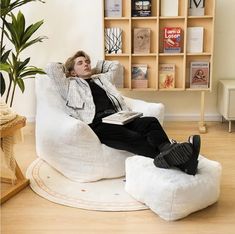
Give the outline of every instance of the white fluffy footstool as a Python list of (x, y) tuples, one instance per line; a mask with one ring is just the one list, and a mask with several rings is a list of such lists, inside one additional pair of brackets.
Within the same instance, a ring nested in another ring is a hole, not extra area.
[(168, 221), (175, 220), (185, 217), (191, 213), (207, 207), (217, 201), (219, 197), (220, 190), (221, 165), (215, 161), (209, 160), (202, 156), (199, 157), (198, 173), (194, 176), (188, 175), (177, 169), (163, 169), (155, 167), (152, 159), (140, 156), (134, 156), (126, 159), (126, 191), (137, 200), (145, 204), (162, 218)]

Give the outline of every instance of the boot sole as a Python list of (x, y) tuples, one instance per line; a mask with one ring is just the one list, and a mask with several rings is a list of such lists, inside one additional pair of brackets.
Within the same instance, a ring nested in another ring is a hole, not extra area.
[(182, 164), (183, 164), (188, 161), (191, 157), (193, 153), (193, 150), (190, 144), (188, 143), (182, 143), (180, 144), (176, 144), (175, 147), (160, 153), (154, 160), (155, 167), (156, 166), (162, 168), (169, 168), (172, 166), (176, 166)]

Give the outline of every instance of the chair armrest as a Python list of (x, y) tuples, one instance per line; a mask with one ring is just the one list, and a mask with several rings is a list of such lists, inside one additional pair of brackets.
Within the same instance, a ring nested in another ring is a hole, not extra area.
[(141, 100), (124, 97), (124, 99), (127, 105), (131, 110), (135, 111), (142, 112), (144, 116), (151, 116), (156, 117), (161, 124), (162, 125), (163, 125), (165, 106), (161, 103), (154, 103), (148, 102)]

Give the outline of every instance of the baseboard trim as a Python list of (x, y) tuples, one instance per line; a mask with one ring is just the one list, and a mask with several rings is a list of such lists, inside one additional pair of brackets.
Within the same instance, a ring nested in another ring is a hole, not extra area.
[[(188, 114), (181, 115), (177, 115), (165, 114), (164, 122), (165, 121), (200, 121), (200, 115), (186, 115)], [(221, 115), (217, 114), (207, 114), (204, 116), (204, 120), (207, 121), (221, 121)]]

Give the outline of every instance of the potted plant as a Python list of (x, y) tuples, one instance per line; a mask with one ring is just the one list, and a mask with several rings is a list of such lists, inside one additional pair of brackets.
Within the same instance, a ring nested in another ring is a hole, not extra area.
[(6, 92), (5, 98), (5, 102), (12, 106), (14, 98), (16, 88), (19, 87), (23, 94), (25, 87), (24, 80), (30, 78), (34, 78), (37, 73), (44, 74), (44, 72), (42, 69), (29, 64), (30, 60), (30, 57), (22, 59), (22, 51), (38, 42), (42, 42), (46, 37), (42, 36), (39, 36), (35, 38), (32, 38), (36, 31), (40, 28), (43, 23), (43, 20), (39, 21), (28, 26), (26, 26), (26, 20), (22, 12), (20, 10), (16, 15), (12, 11), (21, 6), (34, 1), (38, 1), (44, 3), (42, 0), (1, 0), (1, 43), (0, 47), (1, 51), (0, 75), (1, 83), (1, 96)]

